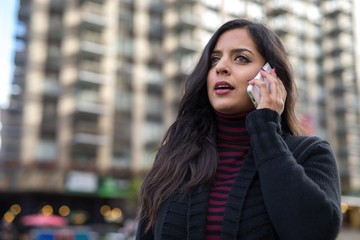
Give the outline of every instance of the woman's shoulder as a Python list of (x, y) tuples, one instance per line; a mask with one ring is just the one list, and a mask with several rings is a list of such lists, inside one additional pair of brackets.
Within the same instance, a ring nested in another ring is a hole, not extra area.
[(284, 136), (284, 140), (286, 143), (289, 149), (297, 159), (302, 159), (302, 157), (308, 156), (314, 154), (322, 153), (323, 154), (329, 154), (333, 159), (333, 152), (331, 146), (328, 141), (325, 140), (317, 136), (296, 136), (288, 134)]
[(301, 144), (329, 144), (327, 141), (317, 136), (307, 136), (305, 135), (297, 136), (290, 134), (284, 134), (284, 139), (288, 144), (292, 144), (296, 145)]

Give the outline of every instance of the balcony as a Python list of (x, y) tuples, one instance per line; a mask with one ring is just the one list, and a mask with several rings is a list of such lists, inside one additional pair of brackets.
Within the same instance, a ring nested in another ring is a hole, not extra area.
[(78, 100), (76, 106), (76, 111), (81, 112), (89, 113), (93, 114), (102, 115), (107, 114), (109, 111), (108, 107), (104, 105), (97, 103), (90, 102), (82, 100)]
[(179, 23), (181, 28), (184, 27), (194, 28), (199, 26), (201, 22), (201, 19), (197, 16), (194, 15), (190, 13), (182, 13), (184, 14), (180, 14), (180, 21)]
[(89, 145), (104, 146), (108, 144), (109, 142), (107, 137), (93, 134), (82, 133), (78, 133), (74, 135), (72, 142), (74, 144), (82, 144)]
[(22, 124), (22, 119), (20, 113), (19, 115), (20, 106), (13, 106), (15, 105), (11, 102), (9, 107), (6, 109), (1, 109), (0, 119), (3, 126), (4, 128), (5, 124), (7, 126), (21, 126)]
[(276, 16), (285, 14), (289, 12), (289, 6), (288, 2), (284, 1), (274, 0), (268, 5), (269, 7), (268, 15), (269, 14), (271, 16)]
[(82, 121), (78, 121), (75, 123), (74, 130), (77, 133), (91, 134), (94, 135), (98, 135), (100, 132), (100, 130), (96, 122)]
[(108, 83), (108, 79), (106, 75), (100, 73), (84, 70), (80, 70), (78, 75), (78, 79), (81, 81), (96, 84), (101, 85), (105, 85)]
[(20, 3), (20, 7), (18, 13), (18, 19), (19, 21), (28, 22), (29, 20), (30, 15), (32, 10), (31, 11), (31, 6), (30, 2), (27, 2), (25, 5), (25, 1), (22, 1), (21, 5)]
[(19, 66), (23, 66), (26, 63), (27, 53), (26, 51), (18, 51), (17, 53), (16, 51), (15, 58), (15, 65)]
[(1, 132), (2, 137), (5, 138), (17, 138), (17, 139), (21, 138), (22, 132), (21, 127), (19, 126), (3, 126), (3, 128)]
[(107, 25), (107, 21), (105, 16), (104, 15), (103, 10), (103, 6), (102, 4), (98, 4), (90, 1), (84, 1), (82, 5), (82, 14), (81, 18), (83, 23), (92, 26), (99, 28), (103, 28)]
[(193, 39), (189, 37), (180, 37), (179, 42), (180, 49), (187, 52), (197, 52), (201, 47), (199, 43)]
[(107, 21), (105, 17), (95, 14), (87, 12), (83, 12), (81, 17), (82, 23), (86, 26), (95, 27), (100, 29), (105, 27), (106, 25), (107, 27)]
[(85, 40), (80, 43), (80, 49), (81, 53), (87, 55), (104, 56), (106, 53), (106, 48), (105, 46), (98, 43), (93, 42)]

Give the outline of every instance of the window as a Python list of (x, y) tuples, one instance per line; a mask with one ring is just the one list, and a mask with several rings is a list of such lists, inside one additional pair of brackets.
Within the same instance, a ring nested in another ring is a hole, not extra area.
[(149, 67), (147, 70), (147, 77), (146, 79), (147, 83), (157, 85), (162, 85), (163, 83), (163, 79), (164, 79), (160, 68), (153, 67)]
[(163, 109), (163, 104), (162, 100), (161, 95), (148, 94), (146, 97), (146, 109), (148, 113), (159, 115), (162, 113)]
[(226, 13), (230, 13), (231, 14), (240, 16), (244, 14), (244, 8), (245, 10), (244, 2), (241, 0), (226, 0), (228, 1), (224, 1), (224, 9)]
[(126, 149), (122, 149), (122, 152), (113, 156), (112, 161), (112, 165), (115, 167), (121, 167), (125, 168), (130, 167), (131, 163), (131, 157), (130, 148)]
[(132, 29), (133, 27), (133, 14), (131, 10), (123, 7), (122, 6), (119, 10), (119, 23), (121, 27), (124, 27), (128, 29)]
[[(201, 0), (201, 2), (205, 5), (209, 7), (216, 8), (220, 8), (221, 6), (221, 0), (210, 0), (212, 1), (206, 0)], [(231, 0), (227, 0), (229, 1)]]
[(203, 26), (212, 30), (215, 30), (220, 26), (221, 22), (220, 15), (216, 12), (212, 10), (208, 9), (203, 12), (202, 22)]
[(150, 18), (150, 30), (149, 28), (150, 34), (151, 36), (155, 36), (162, 37), (163, 28), (162, 21), (161, 17), (152, 15)]
[(128, 92), (120, 92), (118, 91), (116, 95), (116, 107), (121, 110), (123, 110), (130, 111), (132, 107), (132, 94)]
[(180, 66), (181, 72), (188, 73), (192, 70), (194, 65), (195, 57), (193, 53), (189, 53), (191, 54), (184, 54), (181, 58)]
[(58, 154), (56, 143), (55, 141), (47, 140), (43, 139), (39, 141), (37, 148), (36, 157), (38, 160), (39, 161), (51, 161), (56, 159)]
[(247, 5), (247, 12), (250, 13), (251, 13), (251, 17), (254, 18), (262, 19), (265, 16), (264, 9), (260, 4), (253, 2), (248, 2)]
[(121, 37), (120, 35), (120, 38), (118, 42), (118, 46), (119, 54), (129, 57), (132, 57), (134, 52), (133, 47), (133, 39), (132, 39), (128, 37)]
[(143, 127), (143, 136), (144, 142), (151, 142), (155, 141), (160, 142), (162, 137), (163, 137), (164, 131), (163, 126), (161, 122), (151, 122), (149, 121), (145, 123)]

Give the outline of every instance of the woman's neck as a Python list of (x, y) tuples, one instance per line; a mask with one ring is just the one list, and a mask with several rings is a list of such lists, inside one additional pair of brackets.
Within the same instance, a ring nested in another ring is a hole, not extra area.
[(250, 137), (248, 133), (246, 128), (245, 121), (247, 116), (250, 112), (246, 113), (230, 115), (223, 114), (215, 111), (216, 116), (217, 128), (217, 141), (223, 143), (239, 144), (244, 143), (249, 143), (250, 141)]

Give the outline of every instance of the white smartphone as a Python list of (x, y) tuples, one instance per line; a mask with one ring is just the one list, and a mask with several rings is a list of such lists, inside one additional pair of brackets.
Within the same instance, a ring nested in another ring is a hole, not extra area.
[[(256, 108), (257, 108), (261, 97), (260, 89), (258, 86), (254, 85), (248, 85), (247, 90), (249, 96), (255, 107)], [(265, 82), (268, 89), (270, 92), (270, 88), (269, 83), (266, 78), (261, 77), (260, 70), (257, 75), (253, 78), (255, 79), (259, 79), (264, 81)], [(263, 70), (269, 73), (271, 69), (271, 68), (270, 64), (266, 62), (262, 69)]]

